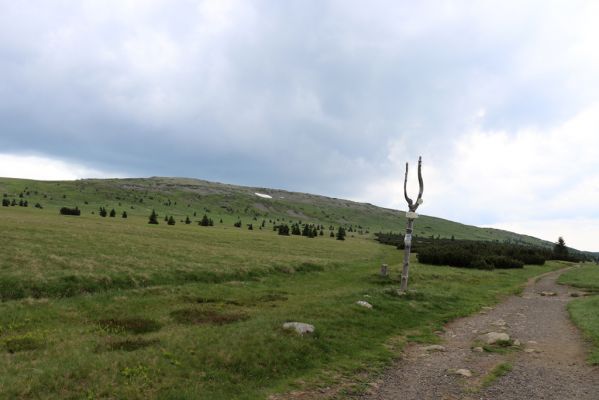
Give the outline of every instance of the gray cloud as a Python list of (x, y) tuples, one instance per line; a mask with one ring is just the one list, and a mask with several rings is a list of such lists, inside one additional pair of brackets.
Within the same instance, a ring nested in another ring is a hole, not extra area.
[(82, 163), (96, 169), (120, 170), (127, 174), (191, 176), (251, 185), (272, 186), (395, 204), (370, 195), (362, 189), (380, 178), (382, 182), (401, 174), (403, 160), (422, 154), (440, 170), (452, 163), (459, 138), (474, 131), (504, 131), (514, 138), (523, 127), (549, 130), (565, 122), (598, 99), (594, 31), (590, 31), (593, 2), (581, 2), (567, 9), (563, 4), (542, 2), (444, 2), (397, 2), (311, 1), (51, 2), (0, 2), (0, 91), (1, 149), (10, 154), (34, 152)]

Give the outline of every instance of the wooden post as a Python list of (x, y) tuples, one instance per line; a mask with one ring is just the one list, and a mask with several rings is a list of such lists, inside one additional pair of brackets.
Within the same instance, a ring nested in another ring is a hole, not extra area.
[(422, 197), (423, 191), (423, 182), (421, 170), (421, 163), (422, 165), (421, 157), (419, 157), (418, 166), (419, 194), (415, 203), (408, 197), (407, 192), (408, 162), (406, 164), (406, 168), (404, 182), (404, 196), (408, 204), (408, 208), (409, 210), (406, 215), (408, 221), (406, 230), (406, 234), (404, 238), (404, 245), (405, 245), (403, 266), (401, 278), (400, 292), (404, 293), (407, 291), (409, 274), (409, 263), (411, 248), (412, 237), (414, 221), (418, 216), (416, 213), (417, 208), (423, 203)]
[(383, 277), (387, 277), (388, 275), (388, 265), (386, 264), (382, 264), (381, 267), (380, 272), (380, 276)]

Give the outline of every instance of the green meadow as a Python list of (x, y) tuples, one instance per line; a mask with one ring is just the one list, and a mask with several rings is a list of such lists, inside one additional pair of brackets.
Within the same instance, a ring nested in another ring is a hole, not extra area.
[(588, 338), (592, 346), (592, 351), (589, 357), (589, 363), (599, 366), (599, 265), (586, 263), (579, 267), (574, 268), (560, 276), (558, 283), (567, 284), (588, 291), (591, 296), (575, 299), (569, 303), (568, 308), (571, 318), (582, 330)]
[[(272, 229), (239, 229), (226, 222), (214, 226), (147, 224), (147, 212), (132, 213), (129, 218), (103, 218), (85, 211), (81, 216), (60, 216), (56, 206), (40, 209), (29, 207), (0, 207), (0, 279), (0, 398), (29, 399), (59, 398), (68, 399), (263, 399), (273, 394), (338, 386), (337, 395), (361, 391), (367, 382), (397, 355), (408, 341), (435, 342), (444, 323), (494, 303), (506, 295), (516, 293), (528, 278), (565, 265), (558, 262), (516, 270), (483, 271), (421, 265), (412, 259), (409, 295), (398, 296), (398, 273), (403, 253), (390, 246), (379, 245), (370, 235), (349, 235), (344, 242), (325, 237), (278, 236)], [(282, 324), (291, 320), (313, 324), (316, 332), (302, 336), (282, 329)], [(377, 276), (381, 263), (388, 263), (393, 274), (390, 279)], [(366, 300), (374, 306), (369, 310), (355, 304), (359, 300)]]

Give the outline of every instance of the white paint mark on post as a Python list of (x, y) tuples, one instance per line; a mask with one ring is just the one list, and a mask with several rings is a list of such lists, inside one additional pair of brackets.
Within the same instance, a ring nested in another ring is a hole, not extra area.
[(418, 218), (418, 214), (415, 212), (408, 211), (407, 213), (406, 211), (406, 217), (410, 219), (416, 219)]

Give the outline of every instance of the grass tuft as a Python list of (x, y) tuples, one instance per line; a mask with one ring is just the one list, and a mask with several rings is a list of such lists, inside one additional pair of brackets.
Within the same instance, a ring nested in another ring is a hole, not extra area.
[(99, 320), (97, 323), (102, 330), (111, 333), (124, 333), (143, 334), (157, 331), (161, 329), (161, 324), (154, 320), (141, 318), (131, 317), (133, 318), (116, 318)]
[(9, 353), (13, 353), (25, 351), (30, 351), (39, 349), (44, 346), (42, 339), (30, 333), (23, 335), (9, 338), (4, 340), (4, 347)]
[(155, 345), (161, 342), (157, 339), (132, 338), (128, 338), (123, 340), (110, 340), (102, 344), (97, 347), (97, 351), (107, 350), (110, 351), (133, 351)]
[(490, 385), (495, 381), (501, 377), (512, 371), (513, 367), (511, 363), (505, 362), (506, 363), (501, 363), (494, 367), (492, 371), (487, 375), (485, 377), (482, 382), (482, 388)]
[(174, 311), (171, 314), (172, 318), (177, 322), (183, 324), (208, 324), (221, 325), (228, 324), (248, 319), (248, 315), (241, 313), (224, 313), (214, 310), (210, 310), (190, 308), (188, 309), (182, 309)]

